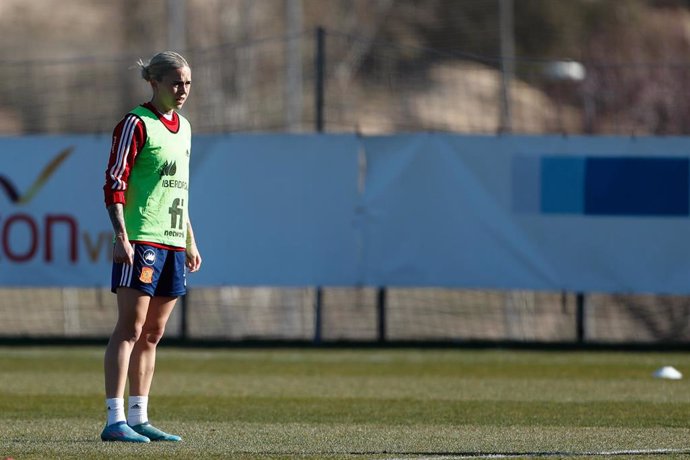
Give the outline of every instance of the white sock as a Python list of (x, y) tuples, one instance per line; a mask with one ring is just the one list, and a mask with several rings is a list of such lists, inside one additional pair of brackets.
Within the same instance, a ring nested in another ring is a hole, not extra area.
[(110, 398), (106, 400), (107, 414), (107, 425), (111, 425), (115, 423), (120, 422), (126, 421), (124, 407), (124, 398)]
[(139, 425), (148, 421), (147, 409), (148, 403), (148, 396), (129, 396), (128, 401), (128, 406), (127, 423), (131, 426)]

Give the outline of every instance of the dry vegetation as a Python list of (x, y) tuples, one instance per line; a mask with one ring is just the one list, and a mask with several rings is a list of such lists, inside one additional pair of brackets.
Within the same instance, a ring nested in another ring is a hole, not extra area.
[[(313, 29), (319, 24), (335, 34), (329, 37), (327, 113), (329, 130), (371, 133), (423, 130), (494, 133), (499, 127), (501, 81), (496, 58), (500, 54), (497, 2), (438, 0), (302, 0), (303, 104), (300, 131), (313, 130)], [(634, 0), (578, 0), (571, 2), (524, 0), (516, 3), (516, 48), (518, 55), (551, 59), (575, 58), (588, 64), (587, 78), (580, 87), (546, 86), (536, 67), (518, 66), (518, 80), (511, 85), (515, 131), (524, 133), (567, 132), (680, 134), (690, 132), (690, 101), (684, 90), (688, 74), (685, 63), (690, 47), (690, 13), (683, 2)], [(0, 25), (4, 34), (0, 46), (0, 62), (5, 63), (7, 81), (0, 90), (0, 133), (63, 132), (107, 132), (123, 111), (146, 95), (146, 90), (126, 68), (136, 61), (168, 46), (167, 0), (39, 0), (3, 0), (0, 4)], [(195, 64), (198, 91), (189, 110), (195, 126), (203, 131), (284, 131), (286, 4), (283, 0), (186, 0), (186, 47)], [(76, 116), (82, 106), (96, 107), (87, 121)], [(585, 127), (584, 94), (589, 98), (590, 124)], [(661, 66), (638, 66), (652, 62), (665, 64)]]

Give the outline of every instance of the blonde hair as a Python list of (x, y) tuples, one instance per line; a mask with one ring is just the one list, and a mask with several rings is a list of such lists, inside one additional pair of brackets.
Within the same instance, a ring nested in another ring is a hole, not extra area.
[(153, 80), (161, 81), (164, 75), (170, 71), (184, 67), (190, 67), (184, 57), (177, 53), (172, 51), (163, 51), (153, 56), (149, 61), (145, 62), (140, 59), (137, 64), (141, 71), (141, 75), (143, 79), (149, 82)]

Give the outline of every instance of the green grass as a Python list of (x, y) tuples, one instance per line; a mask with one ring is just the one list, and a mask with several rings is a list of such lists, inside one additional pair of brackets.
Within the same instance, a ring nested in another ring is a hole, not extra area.
[(514, 458), (611, 458), (604, 453), (641, 450), (648, 453), (617, 455), (624, 458), (679, 458), (690, 454), (690, 388), (687, 381), (660, 381), (650, 376), (661, 365), (672, 365), (683, 371), (690, 371), (690, 355), (677, 353), (625, 353), (434, 350), (192, 350), (163, 348), (159, 350), (158, 366), (150, 403), (150, 418), (162, 428), (183, 435), (184, 443), (139, 445), (100, 442), (99, 435), (104, 422), (102, 349), (90, 347), (0, 347), (0, 459), (88, 458), (103, 459), (225, 458), (240, 459), (447, 459), (509, 453)]

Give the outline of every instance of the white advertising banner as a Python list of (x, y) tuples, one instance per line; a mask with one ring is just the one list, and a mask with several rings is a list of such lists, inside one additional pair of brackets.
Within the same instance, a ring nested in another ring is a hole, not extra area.
[(369, 165), (364, 207), (367, 213), (365, 234), (367, 275), (364, 283), (385, 286), (435, 286), (479, 288), (623, 292), (690, 293), (690, 211), (688, 207), (690, 142), (688, 138), (527, 137), (514, 136), (478, 137), (428, 134), (364, 139)]
[[(412, 286), (690, 294), (690, 143), (688, 138), (565, 137), (553, 136), (470, 136), (435, 134), (412, 134), (364, 138), (352, 135), (197, 135), (193, 141), (190, 186), (190, 214), (204, 260), (201, 272), (188, 276), (190, 287), (227, 285), (264, 286)], [(111, 136), (31, 136), (0, 139), (0, 286), (109, 286), (112, 232), (101, 193)]]
[[(188, 277), (190, 286), (215, 285), (353, 285), (357, 283), (358, 237), (351, 221), (358, 201), (357, 137), (353, 135), (297, 136), (248, 135), (244, 136), (195, 136), (192, 149), (190, 187), (190, 215), (203, 259), (203, 270)], [(0, 139), (0, 286), (68, 286), (81, 287), (110, 286), (112, 231), (105, 207), (102, 190), (110, 145), (110, 136), (29, 136)]]
[(110, 140), (108, 136), (29, 136), (0, 139), (0, 286), (101, 286), (108, 282), (111, 263), (112, 232), (105, 208), (102, 190)]

